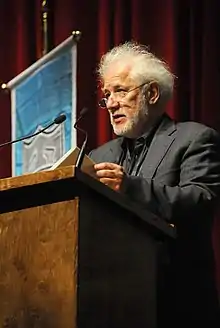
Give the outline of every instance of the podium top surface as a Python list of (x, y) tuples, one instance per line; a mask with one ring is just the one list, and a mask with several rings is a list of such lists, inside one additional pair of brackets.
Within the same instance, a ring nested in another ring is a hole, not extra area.
[[(135, 215), (148, 225), (159, 231), (168, 237), (175, 238), (176, 236), (176, 229), (165, 221), (129, 199), (125, 196), (111, 189), (73, 166), (66, 166), (57, 169), (22, 175), (22, 176), (0, 179), (0, 213), (16, 210), (22, 208), (23, 204), (28, 199), (30, 206), (37, 206), (39, 201), (46, 195), (49, 202), (55, 202), (65, 200), (65, 197), (72, 197), (72, 195), (66, 195), (73, 190), (73, 182), (78, 183), (75, 189), (77, 190), (79, 185), (83, 185), (91, 189), (107, 198), (114, 203)], [(56, 187), (60, 190), (65, 190), (65, 195), (61, 193), (54, 193), (53, 191)], [(34, 193), (36, 197), (30, 196)], [(75, 197), (78, 197), (77, 193), (75, 193)], [(19, 193), (19, 201), (18, 198), (18, 191)]]
[(4, 179), (0, 179), (0, 192), (10, 189), (14, 188), (18, 188), (32, 185), (49, 182), (73, 177), (75, 176), (75, 167), (73, 166), (65, 166), (67, 167), (58, 168), (54, 170), (43, 171), (34, 173), (21, 175), (21, 176), (5, 178)]

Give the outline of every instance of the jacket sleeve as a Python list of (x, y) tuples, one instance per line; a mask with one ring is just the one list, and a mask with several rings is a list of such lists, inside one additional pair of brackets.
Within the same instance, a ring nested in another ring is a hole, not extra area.
[(133, 200), (139, 202), (139, 204), (163, 218), (173, 223), (177, 220), (183, 217), (194, 217), (197, 215), (211, 210), (220, 192), (220, 141), (219, 136), (213, 129), (207, 128), (198, 133), (185, 152), (180, 165), (180, 177), (179, 184), (175, 186), (171, 186), (163, 184), (153, 179), (151, 180), (140, 177), (132, 176), (125, 176), (122, 186), (122, 192), (129, 196)]

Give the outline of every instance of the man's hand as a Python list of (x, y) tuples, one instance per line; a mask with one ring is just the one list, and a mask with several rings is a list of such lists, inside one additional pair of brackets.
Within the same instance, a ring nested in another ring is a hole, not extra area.
[(114, 163), (102, 162), (104, 163), (95, 164), (94, 168), (96, 172), (96, 174), (100, 182), (101, 182), (113, 189), (113, 190), (118, 191), (120, 190), (123, 178), (125, 174), (123, 167)]

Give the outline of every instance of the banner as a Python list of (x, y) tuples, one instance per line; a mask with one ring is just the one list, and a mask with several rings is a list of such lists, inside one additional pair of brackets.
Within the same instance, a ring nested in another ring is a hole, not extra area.
[(35, 172), (48, 169), (58, 160), (71, 148), (76, 147), (76, 131), (72, 128), (76, 118), (76, 67), (77, 63), (76, 56), (77, 55), (76, 42), (71, 36), (61, 44), (11, 81), (7, 85), (11, 92), (12, 141), (13, 140), (32, 134), (40, 130), (55, 119), (59, 115), (64, 113), (68, 119), (62, 124), (53, 126), (49, 129), (35, 137), (16, 143), (12, 145), (12, 175), (15, 176), (30, 172)]

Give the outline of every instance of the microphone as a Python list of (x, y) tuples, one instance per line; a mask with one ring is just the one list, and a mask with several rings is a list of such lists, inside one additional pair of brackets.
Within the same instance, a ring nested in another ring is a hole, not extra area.
[(79, 131), (85, 135), (85, 138), (81, 148), (79, 152), (76, 160), (75, 167), (79, 168), (80, 169), (83, 162), (83, 161), (85, 154), (85, 150), (88, 138), (88, 135), (86, 131), (81, 128), (78, 127), (78, 124), (88, 111), (88, 108), (85, 107), (81, 110), (79, 118), (76, 121), (74, 125), (74, 128)]
[(43, 132), (53, 125), (55, 124), (59, 124), (63, 123), (66, 119), (66, 115), (64, 114), (62, 114), (57, 117), (48, 125), (44, 128), (33, 134), (22, 137), (18, 139), (13, 140), (0, 144), (0, 148), (4, 147), (4, 146), (13, 144), (19, 142), (23, 140), (28, 139), (37, 135)]

